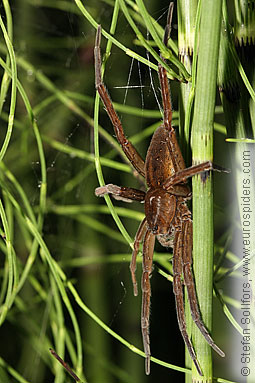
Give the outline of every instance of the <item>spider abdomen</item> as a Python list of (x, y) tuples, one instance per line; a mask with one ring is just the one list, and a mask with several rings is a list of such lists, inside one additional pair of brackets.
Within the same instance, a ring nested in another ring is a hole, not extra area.
[(171, 226), (171, 223), (175, 215), (176, 209), (176, 203), (177, 199), (175, 195), (170, 194), (161, 188), (153, 188), (148, 190), (145, 199), (145, 214), (149, 229), (152, 233), (156, 235), (161, 234), (167, 234)]
[[(185, 164), (179, 147), (177, 143), (175, 132), (173, 129), (171, 131), (167, 130), (164, 126), (160, 126), (154, 133), (149, 147), (147, 153), (145, 164), (145, 172), (146, 180), (148, 187), (157, 187), (163, 185), (164, 181), (168, 178), (172, 176), (177, 172), (185, 168)], [(175, 145), (172, 145), (172, 141), (173, 141)]]

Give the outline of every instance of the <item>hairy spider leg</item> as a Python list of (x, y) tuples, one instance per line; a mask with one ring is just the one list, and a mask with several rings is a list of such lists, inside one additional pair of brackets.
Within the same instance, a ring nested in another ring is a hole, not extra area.
[(210, 161), (207, 161), (184, 169), (182, 169), (177, 172), (172, 176), (165, 180), (163, 184), (163, 188), (168, 191), (171, 192), (173, 186), (186, 181), (186, 179), (192, 177), (197, 174), (212, 170), (222, 172), (229, 172), (229, 170), (215, 165)]
[(182, 272), (182, 252), (183, 246), (182, 248), (183, 238), (181, 224), (179, 221), (175, 228), (176, 232), (175, 233), (174, 245), (173, 262), (173, 289), (175, 296), (176, 309), (179, 328), (190, 355), (190, 356), (194, 363), (199, 374), (202, 376), (202, 371), (200, 367), (193, 347), (187, 332), (185, 317), (184, 307), (183, 290), (181, 278)]
[(99, 24), (97, 31), (95, 43), (94, 53), (95, 61), (95, 85), (100, 97), (103, 102), (109, 117), (113, 125), (116, 136), (118, 141), (121, 146), (124, 153), (138, 173), (144, 177), (145, 177), (145, 165), (144, 161), (133, 145), (131, 143), (126, 137), (120, 120), (114, 108), (110, 97), (105, 86), (102, 81), (101, 68), (101, 53), (100, 49), (101, 35), (101, 27)]
[(76, 382), (81, 382), (80, 378), (78, 377), (70, 367), (55, 351), (56, 350), (54, 350), (50, 348), (49, 350), (50, 352), (56, 359), (66, 370), (72, 377)]
[(144, 350), (146, 356), (145, 363), (145, 371), (146, 375), (150, 375), (150, 355), (151, 357), (150, 349), (149, 326), (150, 309), (151, 289), (150, 281), (150, 277), (152, 270), (153, 257), (155, 240), (155, 235), (151, 231), (147, 230), (145, 234), (143, 249), (142, 275), (142, 299), (141, 322), (141, 327), (143, 340)]
[(193, 275), (191, 270), (192, 260), (192, 242), (193, 230), (191, 218), (191, 214), (186, 205), (187, 204), (183, 204), (181, 208), (182, 208), (182, 215), (183, 219), (182, 226), (182, 234), (185, 239), (182, 254), (182, 263), (184, 282), (187, 289), (189, 302), (190, 306), (191, 315), (194, 322), (197, 326), (208, 343), (221, 357), (225, 356), (224, 352), (217, 346), (209, 334), (201, 318), (197, 298)]
[[(170, 90), (167, 76), (167, 72), (161, 63), (158, 63), (158, 72), (161, 89), (163, 108), (164, 113), (162, 129), (166, 129), (168, 131), (169, 137), (168, 143), (174, 170), (177, 172), (185, 168), (185, 163), (177, 141), (175, 130), (172, 125), (172, 106), (171, 101)], [(174, 3), (170, 3), (163, 41), (164, 44), (167, 48), (168, 40), (170, 35), (172, 18)], [(162, 61), (167, 62), (161, 54), (160, 54)]]
[(142, 222), (140, 224), (138, 229), (136, 233), (134, 244), (134, 249), (133, 251), (131, 260), (130, 264), (131, 280), (132, 278), (134, 296), (137, 296), (138, 294), (137, 282), (135, 273), (136, 271), (136, 260), (139, 249), (139, 246), (143, 239), (146, 231), (148, 230), (148, 227), (147, 222), (145, 217)]
[[(170, 93), (167, 76), (166, 69), (159, 62), (158, 67), (160, 84), (161, 84), (163, 108), (164, 112), (164, 127), (168, 129), (168, 130), (172, 130), (173, 129), (171, 125), (172, 119), (172, 109)], [(164, 34), (163, 42), (166, 47), (167, 47), (168, 41), (170, 35), (172, 18), (173, 12), (174, 3), (170, 3), (168, 12), (167, 21)], [(160, 54), (161, 59), (165, 62), (165, 61), (164, 57)]]
[(163, 43), (167, 46), (170, 34), (171, 34), (171, 28), (174, 5), (174, 2), (170, 2), (168, 12), (166, 24), (164, 32)]
[(126, 187), (122, 187), (112, 184), (109, 184), (102, 186), (95, 189), (95, 195), (101, 197), (107, 194), (112, 194), (113, 196), (116, 200), (120, 200), (126, 202), (134, 202), (132, 201), (144, 202), (145, 196), (145, 192), (138, 189)]

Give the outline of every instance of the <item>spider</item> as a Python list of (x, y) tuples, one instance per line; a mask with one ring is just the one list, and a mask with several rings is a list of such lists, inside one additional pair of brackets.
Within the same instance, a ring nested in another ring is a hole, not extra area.
[[(146, 192), (137, 189), (109, 184), (95, 189), (96, 197), (111, 193), (114, 198), (129, 202), (136, 201), (145, 203), (145, 217), (139, 227), (135, 237), (134, 248), (130, 265), (131, 276), (133, 285), (134, 295), (138, 295), (137, 283), (135, 274), (136, 268), (136, 260), (139, 249), (139, 245), (143, 240), (142, 279), (141, 283), (142, 295), (141, 326), (145, 356), (145, 373), (150, 375), (150, 356), (149, 321), (151, 292), (150, 279), (152, 267), (155, 238), (165, 247), (173, 247), (173, 288), (175, 296), (177, 316), (179, 328), (190, 355), (200, 375), (203, 375), (193, 347), (187, 332), (185, 320), (182, 276), (187, 289), (192, 318), (209, 344), (222, 358), (224, 353), (214, 342), (202, 321), (199, 309), (192, 272), (192, 221), (191, 214), (185, 202), (191, 198), (191, 192), (187, 182), (188, 178), (200, 173), (219, 169), (209, 161), (186, 168), (182, 154), (178, 144), (175, 131), (171, 124), (172, 118), (172, 111), (170, 93), (166, 70), (159, 62), (158, 71), (163, 103), (163, 123), (154, 133), (144, 161), (130, 141), (126, 137), (120, 119), (115, 111), (111, 100), (101, 76), (101, 55), (100, 51), (101, 33), (101, 26), (98, 26), (95, 43), (95, 81), (96, 87), (114, 128), (117, 139), (124, 153), (138, 173), (145, 178), (148, 189)], [(163, 41), (166, 46), (169, 39), (173, 6), (171, 2)]]

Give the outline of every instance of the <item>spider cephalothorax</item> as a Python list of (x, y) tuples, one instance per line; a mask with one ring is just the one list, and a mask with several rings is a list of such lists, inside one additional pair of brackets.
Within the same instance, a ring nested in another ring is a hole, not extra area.
[[(171, 124), (172, 118), (172, 111), (166, 69), (160, 64), (158, 65), (159, 77), (162, 95), (164, 115), (163, 124), (154, 133), (144, 161), (134, 147), (126, 137), (121, 123), (114, 109), (110, 98), (101, 78), (101, 64), (100, 49), (101, 29), (99, 25), (97, 32), (95, 47), (95, 66), (96, 88), (105, 106), (107, 112), (112, 122), (116, 136), (125, 154), (138, 173), (145, 178), (148, 189), (147, 193), (136, 189), (109, 184), (96, 189), (96, 196), (111, 194), (117, 199), (130, 202), (134, 201), (145, 202), (145, 218), (141, 223), (136, 234), (133, 253), (130, 268), (134, 291), (134, 295), (138, 295), (137, 283), (135, 275), (137, 254), (139, 249), (139, 245), (143, 240), (142, 287), (142, 304), (141, 325), (146, 362), (145, 366), (146, 374), (150, 374), (150, 356), (149, 325), (150, 303), (151, 289), (150, 284), (155, 238), (164, 246), (173, 247), (173, 283), (179, 327), (186, 345), (200, 375), (202, 372), (197, 360), (195, 352), (187, 333), (184, 313), (183, 280), (187, 289), (192, 318), (207, 341), (219, 355), (224, 356), (224, 354), (214, 342), (205, 327), (200, 315), (192, 272), (192, 223), (191, 214), (185, 202), (191, 198), (191, 191), (186, 183), (188, 177), (214, 169), (210, 161), (186, 168), (181, 151), (176, 138), (175, 131)], [(163, 44), (167, 45), (172, 15), (173, 3), (170, 4), (168, 20)]]

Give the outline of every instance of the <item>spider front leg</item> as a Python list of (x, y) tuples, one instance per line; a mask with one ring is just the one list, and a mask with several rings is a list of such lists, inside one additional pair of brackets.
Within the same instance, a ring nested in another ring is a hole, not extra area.
[(112, 194), (115, 199), (117, 200), (121, 200), (125, 202), (134, 202), (132, 201), (144, 202), (145, 196), (145, 192), (142, 191), (137, 189), (125, 187), (121, 187), (116, 185), (111, 184), (107, 184), (107, 185), (102, 186), (95, 189), (95, 195), (101, 197), (107, 194)]
[(131, 143), (126, 137), (120, 120), (117, 114), (114, 109), (112, 102), (108, 93), (105, 86), (102, 81), (101, 68), (101, 54), (100, 50), (101, 34), (101, 27), (99, 24), (97, 31), (95, 43), (94, 53), (95, 61), (95, 84), (96, 88), (105, 107), (109, 117), (113, 125), (116, 136), (118, 141), (121, 146), (124, 153), (138, 173), (144, 177), (145, 177), (145, 166), (144, 161), (133, 145)]
[(150, 349), (149, 326), (150, 307), (151, 291), (150, 281), (150, 277), (152, 270), (153, 255), (155, 242), (155, 235), (151, 233), (148, 229), (145, 235), (143, 248), (142, 279), (142, 302), (141, 323), (141, 327), (143, 339), (144, 351), (146, 356), (145, 365), (145, 371), (148, 376), (150, 373), (150, 355), (151, 357)]
[(207, 161), (187, 168), (185, 168), (177, 172), (172, 176), (165, 180), (163, 184), (163, 188), (168, 191), (170, 191), (173, 186), (186, 181), (188, 177), (189, 178), (192, 177), (197, 174), (212, 170), (220, 172), (224, 172), (228, 173), (231, 171), (228, 169), (226, 169), (219, 166), (215, 165), (210, 161)]
[[(163, 121), (164, 119), (164, 127), (169, 130), (173, 130), (172, 125), (171, 127), (172, 119), (172, 109), (170, 93), (166, 69), (163, 67), (161, 63), (159, 63), (158, 66), (158, 71), (159, 79), (161, 86), (162, 100), (163, 104), (164, 116)], [(167, 47), (168, 42), (171, 30), (171, 25), (173, 12), (174, 4), (172, 1), (169, 6), (167, 21), (164, 34), (163, 41), (164, 45)], [(160, 54), (161, 59), (165, 62), (166, 61), (162, 55)]]

